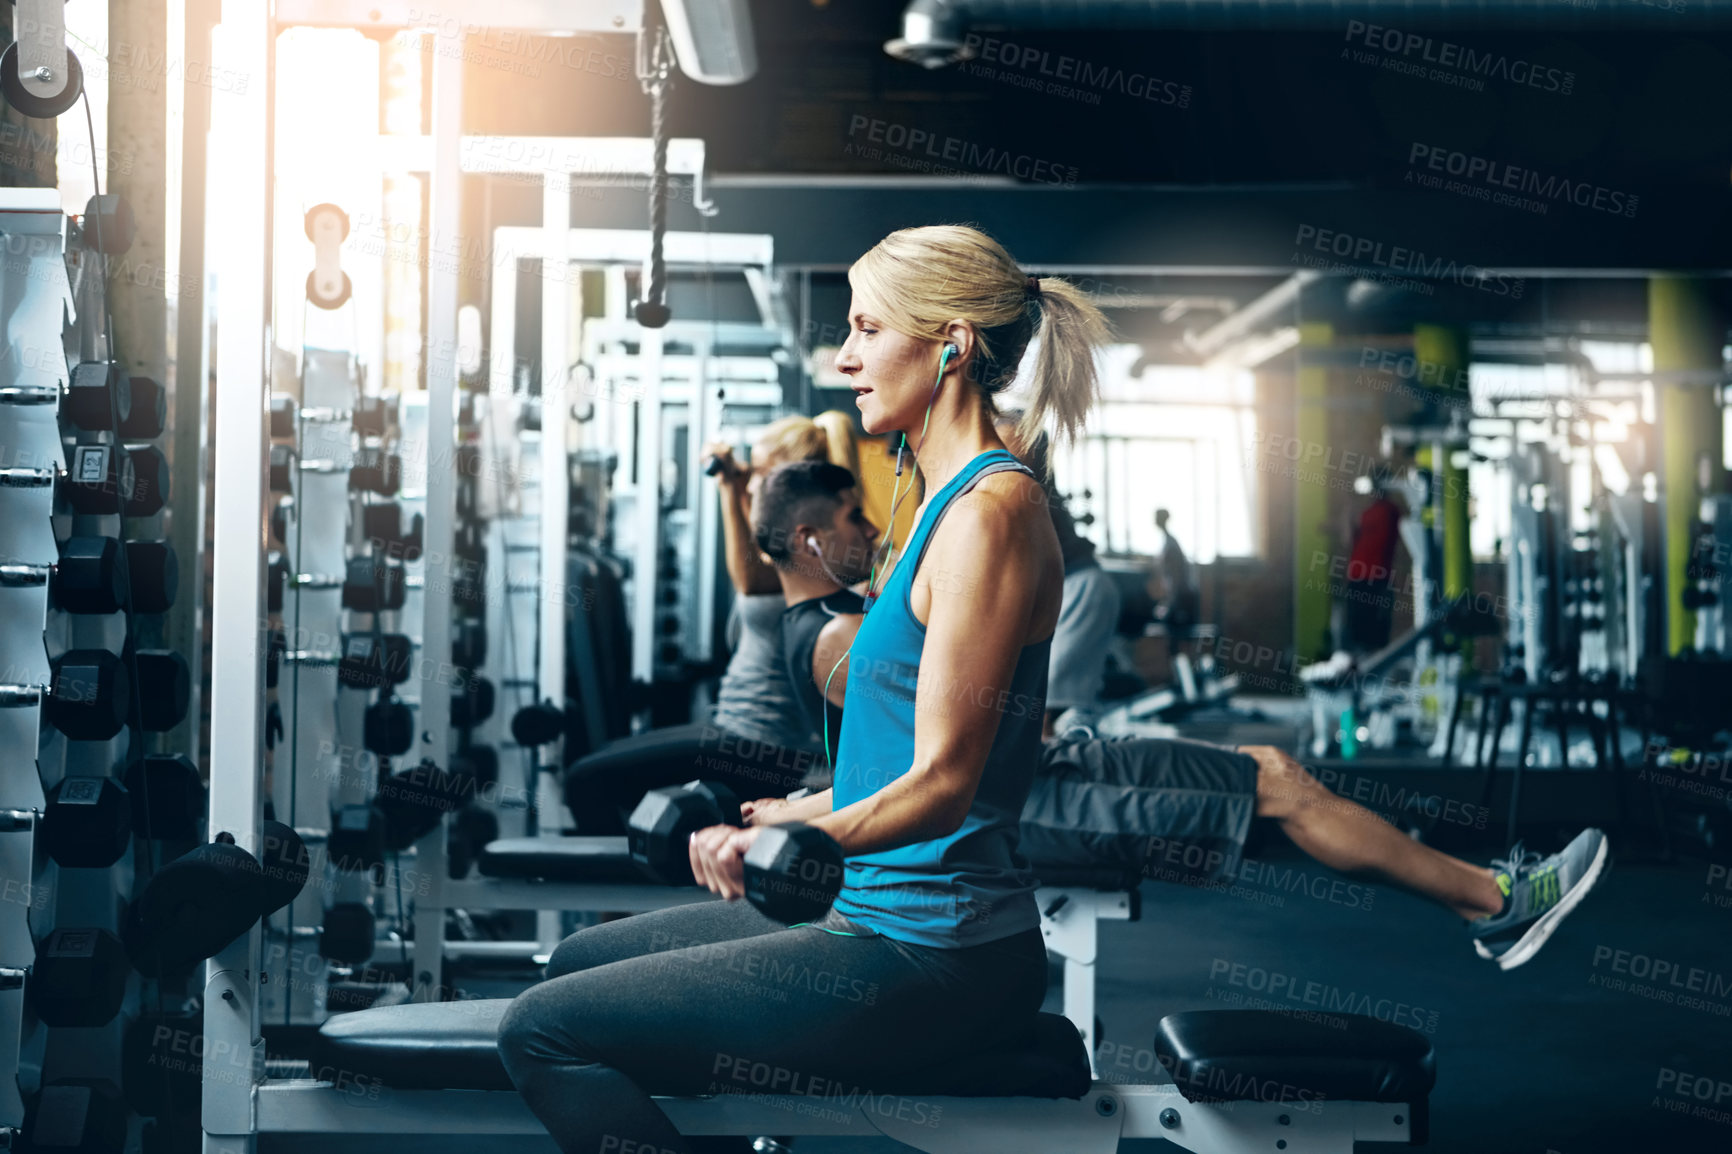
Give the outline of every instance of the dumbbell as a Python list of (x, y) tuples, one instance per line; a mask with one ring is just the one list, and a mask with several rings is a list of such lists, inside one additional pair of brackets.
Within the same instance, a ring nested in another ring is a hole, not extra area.
[(411, 706), (393, 697), (382, 697), (367, 707), (363, 717), (363, 747), (379, 757), (396, 757), (407, 753), (414, 744), (414, 718)]
[(355, 557), (347, 562), (341, 596), (342, 609), (358, 612), (373, 613), (403, 608), (407, 589), (403, 567), (384, 560), (367, 557)]
[(461, 808), (476, 792), (475, 778), (454, 760), (452, 770), (442, 770), (429, 759), (424, 759), (418, 766), (397, 771), (380, 783), (374, 804), (384, 816), (383, 840), (386, 849), (394, 851), (406, 850), (437, 827), (444, 816)]
[(499, 838), (500, 830), (496, 815), (489, 810), (475, 805), (470, 805), (459, 811), (452, 820), (447, 841), (448, 863), (448, 876), (456, 881), (467, 877), (485, 845)]
[(340, 872), (366, 872), (378, 869), (386, 858), (385, 816), (377, 806), (370, 804), (352, 804), (339, 807), (332, 812), (327, 842), (327, 852), (330, 863)]
[(190, 672), (187, 662), (176, 652), (163, 649), (147, 649), (136, 651), (138, 683), (137, 689), (142, 727), (148, 732), (168, 732), (185, 719), (190, 703)]
[(27, 985), (29, 1000), (40, 1020), (51, 1027), (92, 1027), (105, 1025), (118, 1014), (124, 1000), (128, 974), (122, 942), (111, 933), (101, 928), (57, 928), (38, 944)]
[(651, 871), (664, 885), (689, 886), (696, 882), (690, 868), (688, 845), (692, 833), (716, 825), (743, 826), (738, 797), (721, 783), (694, 781), (684, 785), (651, 790), (641, 799), (628, 820), (628, 844), (632, 857)]
[(395, 394), (382, 395), (364, 395), (357, 398), (351, 417), (353, 431), (363, 437), (385, 438), (396, 425), (397, 406)]
[(270, 514), (270, 534), (273, 539), (284, 544), (288, 543), (288, 534), (289, 520), (293, 513), (294, 502), (292, 498), (282, 498), (275, 503)]
[(160, 511), (169, 499), (171, 472), (166, 457), (160, 448), (151, 445), (129, 448), (128, 453), (134, 471), (134, 483), (130, 495), (122, 501), (122, 510), (127, 517), (150, 517)]
[(77, 428), (87, 431), (115, 431), (117, 422), (123, 426), (132, 411), (133, 392), (120, 365), (114, 362), (87, 361), (76, 365), (72, 370), (61, 411)]
[(128, 1106), (120, 1090), (105, 1078), (71, 1078), (51, 1080), (29, 1099), (19, 1147), (40, 1154), (122, 1154), (128, 1143)]
[(163, 613), (172, 608), (178, 591), (178, 557), (168, 539), (146, 539), (126, 541), (126, 567), (132, 599), (132, 610), (136, 613)]
[(131, 396), (131, 413), (121, 421), (120, 435), (127, 441), (141, 441), (154, 440), (162, 435), (166, 427), (166, 391), (155, 379), (144, 376), (129, 376), (128, 385)]
[(186, 754), (148, 754), (130, 764), (123, 781), (131, 802), (131, 825), (135, 836), (156, 841), (181, 842), (201, 840), (200, 827), (206, 811), (206, 791), (197, 768)]
[(57, 607), (74, 614), (110, 614), (124, 609), (129, 588), (134, 612), (160, 613), (171, 607), (178, 588), (178, 564), (170, 542), (163, 540), (126, 541), (123, 564), (120, 544), (115, 538), (77, 535), (59, 545), (59, 561), (53, 567), (15, 564), (0, 566), (0, 585), (33, 585), (48, 582)]
[(135, 462), (130, 454), (121, 454), (110, 444), (80, 444), (72, 446), (70, 470), (60, 478), (62, 494), (75, 513), (90, 515), (114, 515), (121, 511), (123, 504), (131, 498), (135, 487)]
[(338, 682), (345, 687), (376, 689), (405, 682), (409, 676), (412, 664), (412, 642), (406, 635), (388, 633), (379, 635), (355, 634), (345, 637), (343, 653), (338, 661)]
[(272, 439), (291, 440), (296, 437), (297, 413), (296, 400), (292, 396), (281, 394), (272, 394), (269, 404), (269, 435)]
[(49, 857), (64, 868), (105, 868), (119, 861), (131, 843), (134, 804), (128, 790), (110, 777), (74, 775), (65, 777), (46, 793), (46, 809), (39, 831)]
[(459, 558), (450, 569), (452, 577), (452, 599), (454, 607), (480, 612), (485, 609), (485, 568), (482, 562)]
[(381, 553), (390, 558), (411, 562), (420, 558), (423, 542), (423, 516), (418, 513), (413, 516), (407, 529), (403, 528), (400, 507), (395, 501), (381, 501), (362, 506), (362, 525), (364, 537)]
[(284, 607), (285, 592), (290, 576), (290, 567), (286, 556), (280, 551), (272, 550), (267, 553), (265, 578), (267, 610), (273, 614), (280, 613)]
[(490, 745), (476, 744), (454, 753), (452, 760), (453, 771), (465, 774), (472, 778), (477, 791), (484, 791), (497, 783), (499, 778), (498, 751)]
[(391, 496), (397, 492), (401, 483), (401, 462), (398, 456), (379, 446), (364, 446), (356, 451), (349, 472), (348, 488), (352, 492), (369, 492), (384, 496)]
[(452, 695), (449, 718), (451, 726), (459, 728), (472, 728), (483, 723), (491, 717), (496, 704), (496, 691), (490, 679), (470, 674), (454, 691)]
[(124, 603), (126, 578), (119, 543), (113, 538), (89, 536), (70, 538), (59, 546), (59, 560), (53, 565), (14, 563), (0, 564), (0, 585), (14, 587), (48, 585), (56, 605), (67, 612), (81, 614), (109, 614), (117, 611)]
[(268, 490), (273, 493), (291, 494), (293, 490), (293, 477), (297, 460), (297, 453), (289, 444), (272, 443), (268, 452)]
[(510, 726), (513, 739), (519, 745), (532, 748), (553, 742), (564, 734), (566, 723), (565, 712), (548, 700), (526, 706), (518, 710), (511, 720)]
[(465, 561), (484, 566), (486, 560), (486, 551), (484, 528), (480, 522), (467, 521), (454, 525), (453, 554)]
[[(843, 859), (839, 847), (825, 832), (802, 822), (765, 826), (748, 851), (743, 862), (746, 898), (765, 915), (790, 925), (815, 920), (827, 913), (842, 885)], [(692, 782), (686, 785), (653, 790), (646, 794), (628, 820), (628, 843), (633, 857), (667, 885), (693, 885), (688, 844), (693, 832), (716, 825), (742, 825), (737, 798), (719, 783)]]
[(464, 619), (455, 623), (452, 636), (452, 661), (455, 666), (473, 670), (485, 662), (487, 648), (487, 632), (484, 620)]
[(326, 911), (319, 939), (319, 954), (330, 960), (355, 964), (366, 962), (373, 955), (376, 935), (376, 921), (371, 911), (363, 903), (337, 903)]
[(52, 661), (49, 684), (0, 684), (0, 707), (41, 705), (44, 718), (70, 740), (102, 741), (114, 737), (127, 723), (131, 701), (131, 682), (123, 661), (113, 653), (99, 649), (75, 649)]

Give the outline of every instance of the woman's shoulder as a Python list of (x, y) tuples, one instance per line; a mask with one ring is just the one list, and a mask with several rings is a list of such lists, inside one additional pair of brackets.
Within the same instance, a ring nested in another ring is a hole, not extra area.
[(1047, 490), (1032, 474), (1020, 469), (1009, 469), (990, 473), (978, 479), (970, 490), (954, 502), (952, 511), (963, 511), (976, 517), (1010, 526), (1024, 523), (1035, 524), (1050, 521)]

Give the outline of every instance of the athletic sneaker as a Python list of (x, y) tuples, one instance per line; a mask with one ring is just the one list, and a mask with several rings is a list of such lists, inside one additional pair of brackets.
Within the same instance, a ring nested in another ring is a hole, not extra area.
[(1518, 843), (1507, 859), (1492, 861), (1498, 872), (1495, 878), (1506, 899), (1501, 913), (1472, 921), (1475, 949), (1482, 958), (1495, 961), (1501, 970), (1511, 970), (1532, 958), (1605, 872), (1610, 844), (1602, 831), (1589, 827), (1558, 853), (1545, 858)]

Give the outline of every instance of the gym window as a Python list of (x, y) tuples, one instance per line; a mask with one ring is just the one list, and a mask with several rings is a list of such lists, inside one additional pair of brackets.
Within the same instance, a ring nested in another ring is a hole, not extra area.
[(1256, 553), (1256, 473), (1252, 467), (1256, 426), (1253, 377), (1249, 370), (1147, 365), (1137, 376), (1130, 374), (1138, 349), (1112, 349), (1103, 360), (1102, 401), (1077, 444), (1054, 455), (1055, 478), (1075, 515), (1093, 514), (1094, 521), (1078, 528), (1105, 554), (1156, 555), (1161, 544), (1152, 516), (1157, 507), (1170, 511), (1172, 532), (1193, 562), (1208, 563), (1220, 556), (1247, 557)]

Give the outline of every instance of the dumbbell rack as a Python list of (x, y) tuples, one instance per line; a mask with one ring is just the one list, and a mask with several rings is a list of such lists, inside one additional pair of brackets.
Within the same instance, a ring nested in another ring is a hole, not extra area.
[(540, 596), (548, 595), (540, 587), (540, 434), (537, 420), (525, 420), (525, 401), (510, 393), (496, 392), (487, 396), (477, 443), (481, 453), (482, 511), (489, 514), (485, 537), (491, 573), (485, 585), (485, 618), (490, 646), (479, 672), (499, 688), (499, 707), (476, 735), (500, 751), (501, 784), (496, 811), (502, 837), (519, 837), (528, 835), (529, 799), (538, 775), (534, 749), (526, 750), (512, 739), (507, 721), (518, 709), (534, 702), (537, 688), (536, 645)]
[(292, 489), (293, 517), (286, 525), (287, 580), (281, 604), (286, 643), (276, 685), (284, 734), (273, 750), (272, 803), (312, 847), (315, 879), (289, 908), (274, 916), (266, 928), (265, 967), (274, 980), (264, 983), (261, 1011), (266, 1022), (296, 1025), (321, 1023), (328, 1014), (329, 964), (362, 965), (373, 956), (377, 889), (401, 884), (378, 843), (382, 817), (373, 805), (382, 759), (368, 747), (366, 718), (369, 705), (408, 683), (399, 700), (414, 709), (415, 642), (401, 631), (403, 621), (417, 621), (407, 557), (420, 550), (397, 535), (369, 538), (367, 510), (402, 488), (393, 399), (365, 395), (361, 369), (348, 350), (305, 349), (298, 396), (275, 401), (273, 434), (290, 434), (292, 455), (277, 454), (272, 488)]
[[(172, 1127), (180, 1122), (147, 1096), (135, 1071), (125, 1070), (123, 1038), (140, 1017), (140, 988), (121, 949), (122, 910), (168, 850), (155, 841), (197, 839), (197, 771), (188, 757), (152, 753), (147, 732), (166, 733), (184, 718), (191, 691), (184, 662), (169, 652), (141, 649), (141, 615), (166, 611), (175, 596), (174, 554), (139, 520), (156, 516), (166, 504), (166, 459), (146, 442), (163, 434), (164, 394), (158, 382), (122, 372), (106, 337), (103, 267), (94, 236), (68, 222), (54, 188), (0, 191), (0, 236), (7, 249), (0, 284), (0, 645), (7, 656), (0, 696), (0, 744), (12, 756), (0, 778), (0, 1145), (49, 1142), (109, 1154), (138, 1139), (141, 1124), (126, 1103)], [(157, 787), (173, 779), (183, 790), (180, 818), (167, 830), (170, 802)], [(156, 989), (153, 1002), (179, 992)]]
[[(498, 748), (501, 684), (486, 671), (497, 634), (490, 630), (489, 607), (499, 599), (498, 582), (492, 577), (495, 552), (489, 548), (490, 513), (497, 501), (490, 493), (493, 475), (482, 431), (487, 418), (486, 399), (467, 387), (460, 397), (456, 459), (454, 561), (452, 566), (453, 664), (457, 672), (451, 716), (453, 766), (473, 788), (462, 797), (463, 809), (474, 809), (463, 820), (473, 832), (475, 820), (485, 822), (489, 832), (497, 833), (497, 816), (491, 812), (500, 797)], [(454, 853), (448, 841), (447, 873), (466, 872), (476, 838), (464, 834)]]

